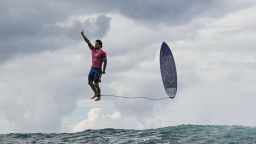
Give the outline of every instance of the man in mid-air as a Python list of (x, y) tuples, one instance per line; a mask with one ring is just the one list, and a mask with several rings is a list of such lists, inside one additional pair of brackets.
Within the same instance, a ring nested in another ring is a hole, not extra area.
[(105, 74), (106, 67), (107, 65), (107, 61), (106, 52), (102, 50), (102, 42), (101, 40), (97, 40), (95, 41), (95, 45), (94, 47), (86, 36), (85, 36), (83, 31), (82, 30), (81, 34), (88, 45), (92, 53), (92, 62), (91, 69), (88, 75), (88, 83), (91, 87), (94, 93), (94, 96), (90, 98), (92, 99), (96, 98), (95, 101), (97, 101), (101, 100), (101, 90), (99, 84), (101, 77), (102, 74)]

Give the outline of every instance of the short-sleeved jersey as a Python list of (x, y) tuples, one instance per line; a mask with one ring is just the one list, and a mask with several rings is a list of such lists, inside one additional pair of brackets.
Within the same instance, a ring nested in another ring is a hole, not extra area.
[(101, 67), (103, 60), (107, 59), (106, 54), (106, 52), (101, 49), (96, 49), (96, 48), (92, 46), (91, 48), (92, 54), (92, 67), (97, 68), (101, 68)]

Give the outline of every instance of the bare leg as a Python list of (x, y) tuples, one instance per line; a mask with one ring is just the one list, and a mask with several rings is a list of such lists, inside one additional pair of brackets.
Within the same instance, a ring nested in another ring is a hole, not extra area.
[(97, 82), (95, 82), (94, 85), (96, 89), (97, 93), (97, 99), (94, 101), (98, 101), (101, 100), (101, 90), (99, 86), (99, 83)]
[(94, 93), (94, 96), (90, 98), (92, 99), (96, 97), (97, 97), (97, 90), (94, 84), (92, 83), (94, 82), (89, 81), (88, 83), (91, 87)]

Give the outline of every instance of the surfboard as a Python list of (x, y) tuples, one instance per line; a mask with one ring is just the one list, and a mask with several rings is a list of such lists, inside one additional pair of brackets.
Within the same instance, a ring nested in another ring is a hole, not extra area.
[(170, 48), (169, 47), (164, 41), (161, 46), (160, 53), (160, 68), (161, 72), (162, 80), (165, 90), (167, 94), (170, 98), (174, 98), (176, 96), (177, 90), (177, 74), (176, 67), (173, 55)]

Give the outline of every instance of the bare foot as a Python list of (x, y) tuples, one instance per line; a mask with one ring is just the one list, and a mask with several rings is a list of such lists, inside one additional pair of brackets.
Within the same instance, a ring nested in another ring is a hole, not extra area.
[(95, 101), (100, 101), (102, 99), (98, 96), (96, 100), (95, 98)]
[(90, 98), (93, 99), (98, 96), (94, 95), (94, 96)]

